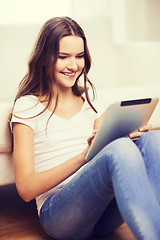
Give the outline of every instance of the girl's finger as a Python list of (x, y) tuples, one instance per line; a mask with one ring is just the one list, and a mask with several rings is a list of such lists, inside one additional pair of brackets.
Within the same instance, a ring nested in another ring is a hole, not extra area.
[(140, 132), (145, 132), (151, 130), (152, 126), (152, 123), (151, 125), (150, 123), (145, 125), (139, 129), (137, 130)]

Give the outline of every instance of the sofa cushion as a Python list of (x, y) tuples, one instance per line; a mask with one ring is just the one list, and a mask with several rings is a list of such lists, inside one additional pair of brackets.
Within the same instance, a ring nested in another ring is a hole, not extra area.
[(8, 126), (8, 118), (12, 108), (12, 103), (10, 102), (1, 102), (0, 105), (0, 152), (9, 152), (11, 148), (11, 137), (10, 130)]
[(10, 184), (15, 182), (15, 180), (13, 166), (12, 156), (7, 153), (0, 153), (0, 186)]

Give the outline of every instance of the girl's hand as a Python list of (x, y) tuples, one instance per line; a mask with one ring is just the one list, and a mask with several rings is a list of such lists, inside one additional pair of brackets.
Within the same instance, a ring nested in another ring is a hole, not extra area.
[(87, 140), (89, 146), (90, 146), (96, 134), (98, 129), (94, 129), (92, 134)]
[(93, 140), (96, 134), (98, 129), (94, 129), (92, 135), (87, 139), (88, 145), (82, 153), (83, 158), (85, 159), (86, 156), (90, 147)]
[(150, 124), (147, 124), (135, 131), (128, 135), (129, 138), (133, 140), (136, 140), (145, 133), (150, 131), (152, 127), (152, 124), (148, 123)]

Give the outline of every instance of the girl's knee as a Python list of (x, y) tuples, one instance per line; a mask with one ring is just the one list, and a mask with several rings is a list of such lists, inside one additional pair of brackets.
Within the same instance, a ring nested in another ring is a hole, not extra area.
[(132, 153), (134, 156), (136, 152), (137, 154), (137, 148), (132, 140), (126, 137), (122, 138), (120, 138), (114, 141), (110, 144), (110, 147), (113, 153), (119, 157), (122, 156), (128, 156), (126, 155), (130, 156)]
[(132, 167), (135, 165), (139, 164), (139, 160), (142, 160), (141, 155), (139, 150), (132, 140), (128, 138), (119, 138), (111, 143), (107, 146), (105, 148), (103, 154), (106, 164), (110, 166), (130, 165)]
[(141, 147), (145, 148), (146, 146), (146, 149), (154, 147), (154, 148), (160, 144), (160, 131), (158, 130), (154, 130), (149, 132), (148, 132), (143, 135), (139, 138), (140, 139), (136, 141), (138, 142), (136, 143), (138, 147), (143, 148)]
[(153, 165), (157, 166), (156, 165), (160, 162), (160, 131), (152, 131), (150, 132), (149, 132), (140, 137), (140, 138), (136, 143), (143, 157), (145, 164), (147, 167)]
[(99, 160), (103, 160), (101, 161), (103, 168), (103, 169), (107, 169), (107, 173), (110, 178), (111, 176), (111, 180), (114, 176), (121, 176), (132, 172), (136, 172), (138, 168), (144, 167), (144, 162), (141, 154), (139, 150), (135, 144), (131, 139), (127, 138), (119, 138), (111, 143), (106, 147), (105, 147)]

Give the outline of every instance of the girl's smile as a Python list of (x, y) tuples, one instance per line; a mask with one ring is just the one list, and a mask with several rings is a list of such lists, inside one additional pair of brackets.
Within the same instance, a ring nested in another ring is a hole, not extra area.
[(71, 73), (73, 72), (61, 72), (62, 74), (70, 78), (73, 78), (75, 76), (76, 72)]

